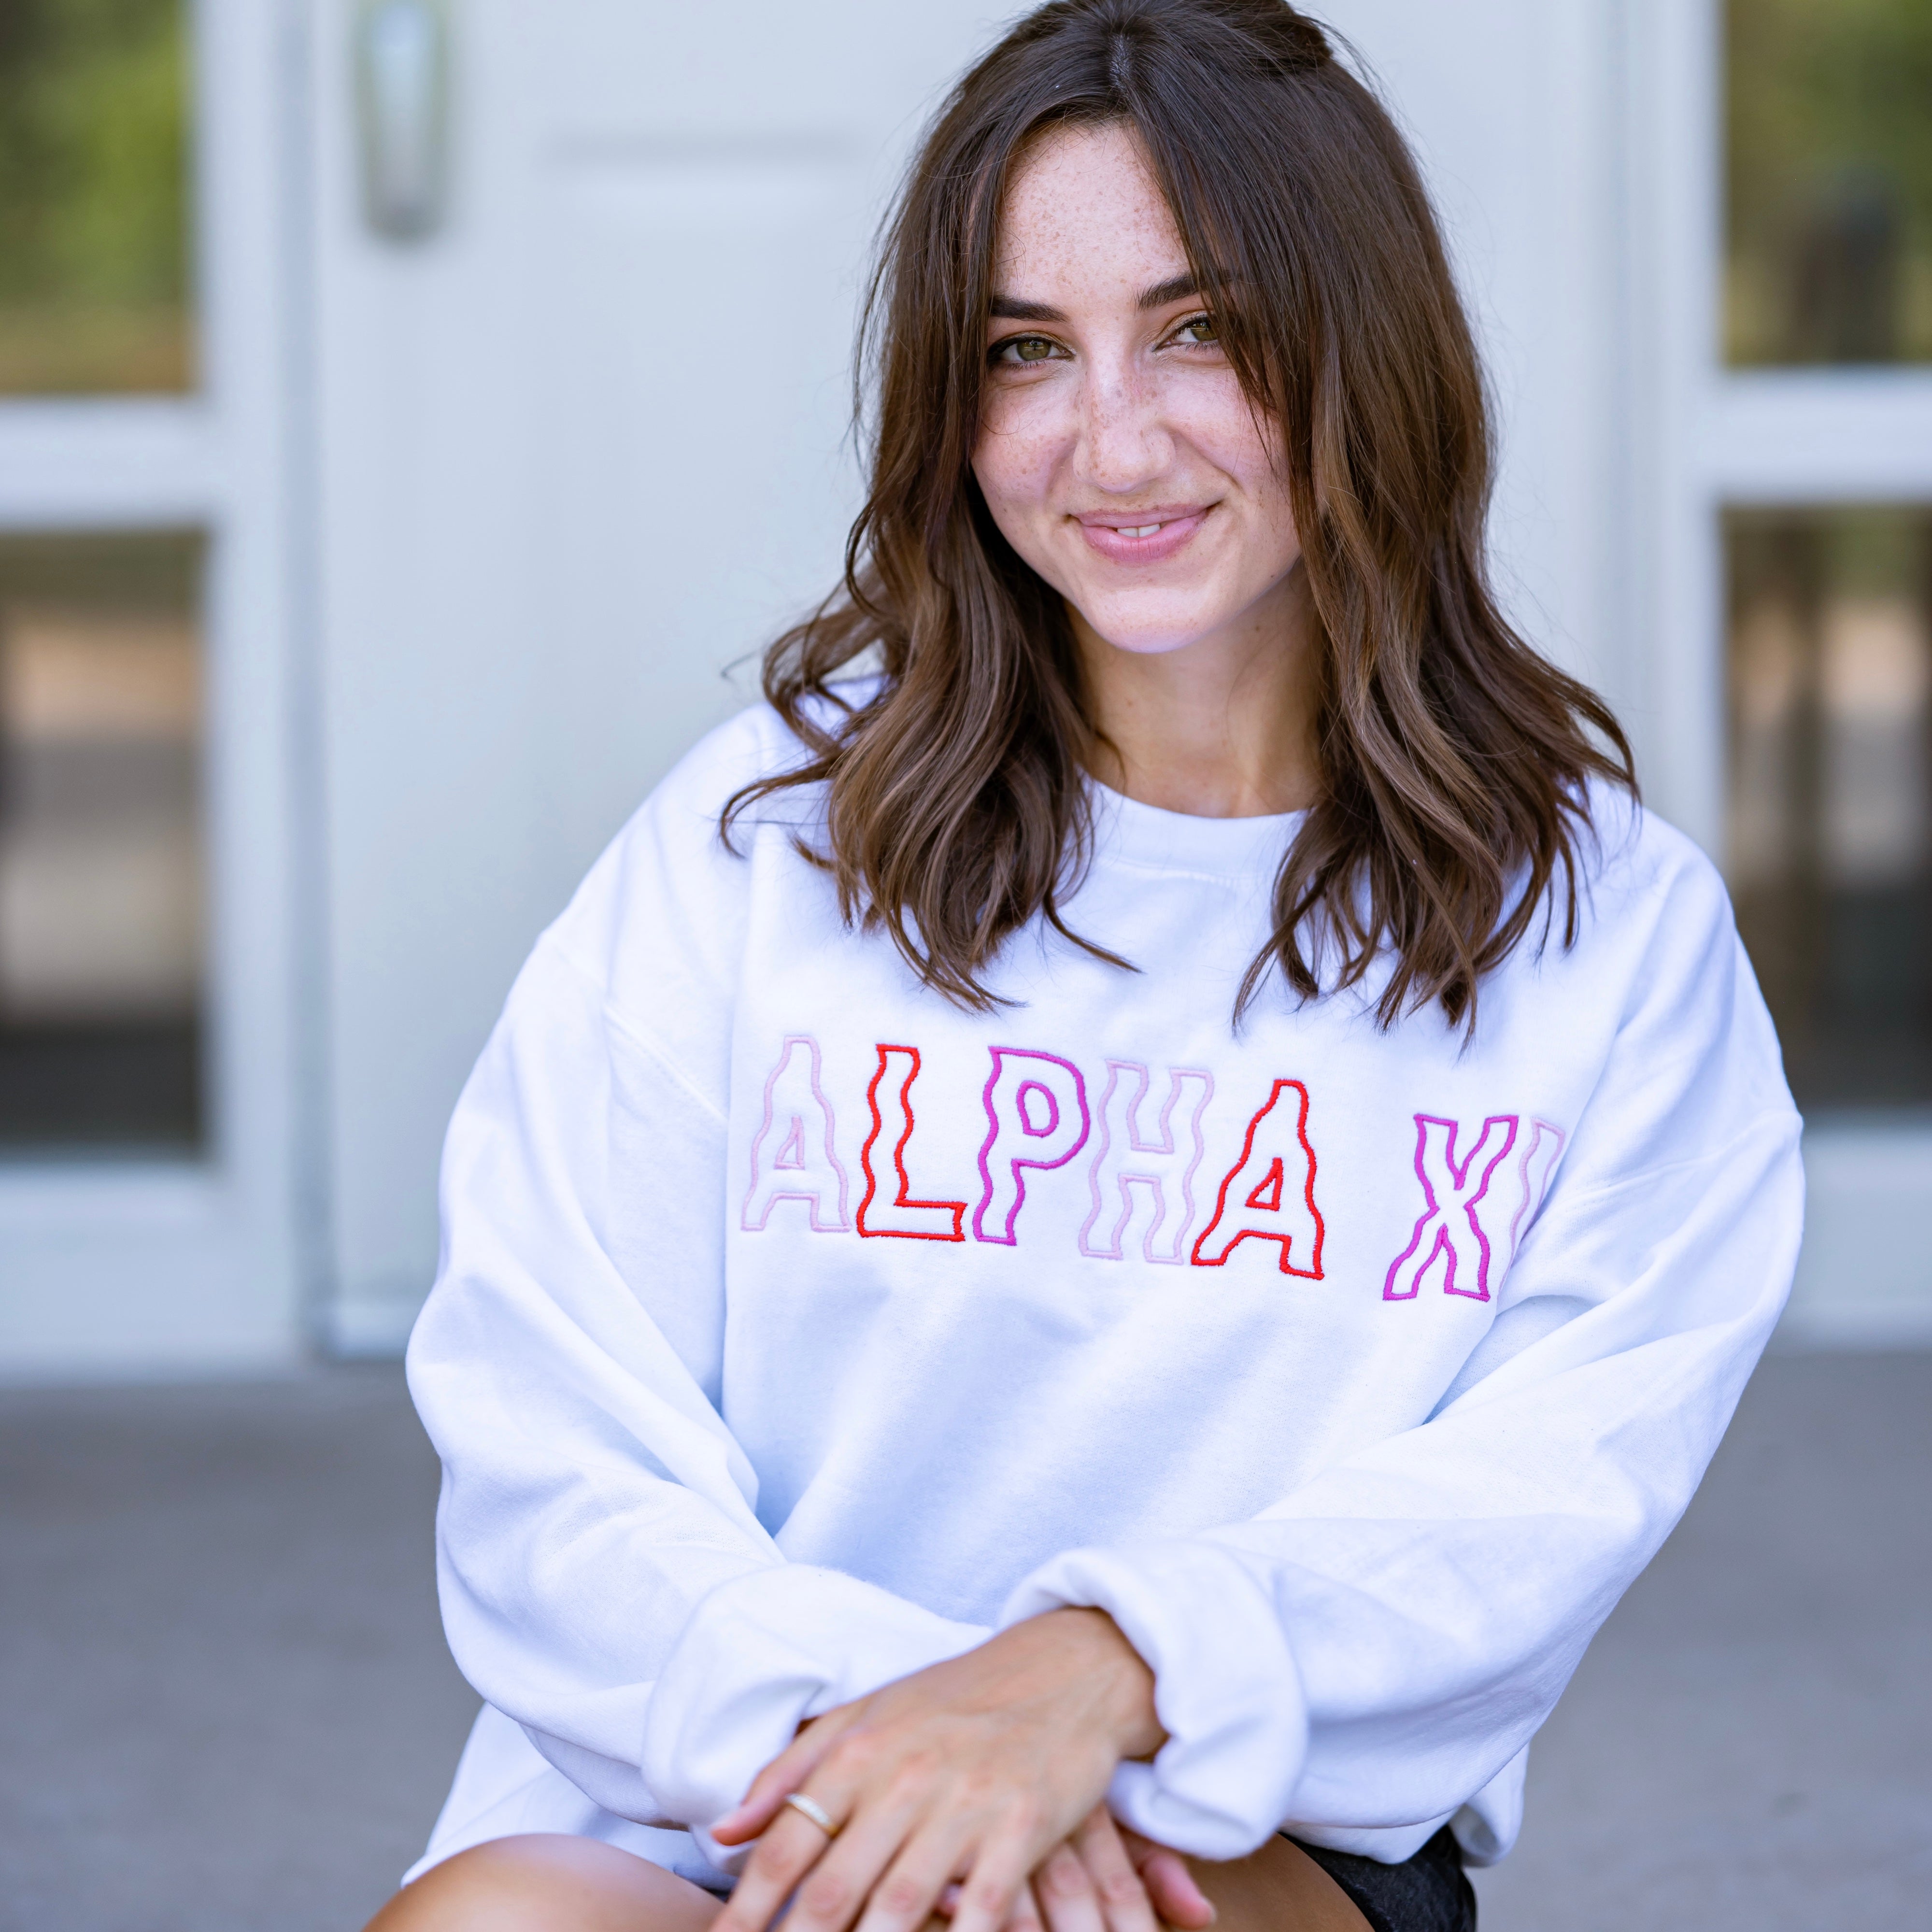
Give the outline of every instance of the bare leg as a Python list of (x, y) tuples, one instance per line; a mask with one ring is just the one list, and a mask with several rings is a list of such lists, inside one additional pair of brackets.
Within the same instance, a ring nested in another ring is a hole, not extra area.
[(1322, 1867), (1288, 1840), (1276, 1836), (1246, 1858), (1221, 1864), (1189, 1860), (1190, 1869), (1219, 1915), (1213, 1932), (1368, 1932), (1368, 1922)]
[(396, 1895), (371, 1922), (366, 1932), (704, 1932), (722, 1903), (712, 1894), (631, 1852), (595, 1840), (561, 1834), (529, 1834), (485, 1843), (443, 1861)]
[[(443, 1862), (400, 1893), (370, 1922), (366, 1932), (705, 1932), (722, 1905), (716, 1897), (639, 1857), (594, 1840), (564, 1835), (532, 1834), (488, 1842)], [(1367, 1932), (1366, 1922), (1323, 1870), (1288, 1840), (1276, 1838), (1246, 1858), (1222, 1864), (1190, 1861), (1191, 1869), (1219, 1914), (1214, 1932)], [(926, 1932), (947, 1932), (942, 1922), (933, 1921)]]

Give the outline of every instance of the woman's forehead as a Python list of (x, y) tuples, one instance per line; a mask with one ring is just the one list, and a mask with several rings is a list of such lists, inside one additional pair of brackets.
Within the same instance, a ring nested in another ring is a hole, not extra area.
[(1185, 273), (1187, 260), (1174, 218), (1132, 132), (1116, 122), (1100, 127), (1058, 128), (1040, 138), (1022, 158), (1010, 184), (1002, 213), (995, 263), (998, 292), (1024, 300), (1052, 302), (1054, 292), (1082, 295), (1089, 299), (1136, 301), (1143, 291)]

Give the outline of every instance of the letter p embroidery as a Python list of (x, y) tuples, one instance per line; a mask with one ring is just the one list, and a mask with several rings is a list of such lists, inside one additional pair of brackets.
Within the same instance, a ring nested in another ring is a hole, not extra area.
[(1055, 1169), (1072, 1160), (1087, 1140), (1090, 1121), (1083, 1076), (1072, 1063), (1048, 1053), (994, 1046), (990, 1049), (993, 1066), (982, 1094), (988, 1126), (979, 1158), (984, 1190), (972, 1220), (974, 1235), (980, 1242), (1016, 1245), (1016, 1223), (1025, 1198), (1025, 1171)]

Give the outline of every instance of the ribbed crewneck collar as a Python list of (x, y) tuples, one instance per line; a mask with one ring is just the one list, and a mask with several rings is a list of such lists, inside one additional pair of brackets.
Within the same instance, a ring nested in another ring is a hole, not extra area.
[(1137, 801), (1090, 779), (1097, 862), (1123, 863), (1142, 868), (1236, 878), (1273, 878), (1306, 814), (1303, 812), (1240, 818), (1211, 818), (1174, 812)]

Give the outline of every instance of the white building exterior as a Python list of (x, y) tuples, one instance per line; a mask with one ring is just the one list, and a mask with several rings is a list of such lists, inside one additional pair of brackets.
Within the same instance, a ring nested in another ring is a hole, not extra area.
[[(203, 1372), (399, 1348), (436, 1263), (435, 1168), (443, 1122), (520, 961), (596, 851), (680, 749), (750, 690), (721, 676), (830, 584), (856, 488), (846, 434), (848, 340), (868, 238), (910, 140), (946, 81), (1001, 22), (974, 0), (866, 0), (709, 10), (632, 0), (455, 0), (430, 14), (427, 88), (417, 92), (408, 26), (356, 0), (199, 0), (195, 11), (206, 368), (202, 394), (176, 399), (0, 400), (0, 530), (192, 525), (207, 530), (212, 1135), (205, 1160), (14, 1161), (0, 1170), (0, 1374), (54, 1376)], [(1722, 506), (1932, 499), (1932, 370), (1726, 374), (1718, 358), (1720, 55), (1715, 0), (1332, 0), (1322, 12), (1358, 49), (1425, 158), (1486, 340), (1504, 428), (1498, 538), (1506, 579), (1526, 629), (1605, 690), (1632, 730), (1649, 802), (1716, 852), (1723, 838)], [(1932, 1341), (1932, 1263), (1912, 1211), (1932, 1194), (1932, 1127), (1900, 1119), (1814, 1124), (1812, 1229), (1789, 1328), (1798, 1340), (1849, 1345)], [(426, 232), (384, 232), (364, 192), (372, 142), (388, 166), (392, 226), (428, 212)]]

